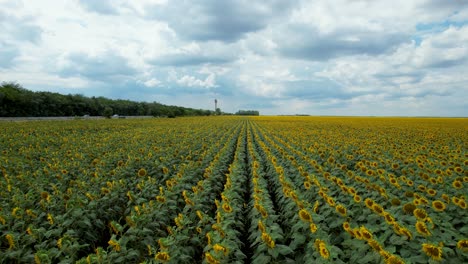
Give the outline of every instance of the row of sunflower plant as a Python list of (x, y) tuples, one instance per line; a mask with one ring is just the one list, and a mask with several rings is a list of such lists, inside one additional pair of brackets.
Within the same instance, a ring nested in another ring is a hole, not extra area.
[[(447, 173), (441, 176), (441, 171), (433, 170), (432, 182), (425, 180), (431, 186), (426, 188), (420, 177), (432, 171), (421, 172), (419, 167), (411, 166), (408, 161), (412, 157), (401, 157), (403, 150), (398, 151), (398, 159), (386, 152), (384, 146), (376, 151), (375, 144), (365, 151), (362, 146), (367, 146), (367, 139), (376, 136), (371, 134), (361, 139), (360, 145), (346, 144), (351, 137), (339, 137), (341, 133), (335, 130), (329, 133), (319, 132), (321, 138), (324, 134), (341, 147), (333, 149), (328, 142), (317, 143), (321, 139), (316, 136), (317, 129), (304, 130), (314, 133), (304, 132), (309, 140), (291, 134), (291, 126), (282, 130), (275, 126), (275, 130), (266, 131), (284, 145), (292, 147), (285, 151), (298, 154), (298, 161), (311, 160), (311, 167), (304, 166), (309, 173), (318, 174), (316, 178), (328, 183), (325, 188), (332, 188), (333, 194), (341, 203), (358, 207), (347, 210), (362, 216), (352, 219), (359, 224), (373, 223), (369, 226), (388, 247), (391, 252), (398, 252), (407, 261), (414, 263), (447, 259), (465, 259), (466, 228), (460, 225), (461, 219), (466, 219), (466, 207), (465, 203), (466, 189), (462, 183), (466, 174), (462, 168), (467, 163), (462, 159), (467, 156), (455, 145), (455, 149), (450, 152), (445, 148), (431, 147), (432, 156), (436, 156), (440, 159), (455, 158), (455, 161), (441, 162), (453, 167), (446, 169)], [(367, 195), (365, 206), (354, 203), (349, 198), (356, 195), (339, 195), (340, 189), (342, 193), (348, 192), (350, 186)], [(422, 146), (417, 150), (407, 151), (414, 156), (421, 151), (427, 151), (427, 147)], [(405, 127), (404, 130), (397, 129), (397, 131), (413, 135), (411, 128)], [(400, 137), (393, 137), (392, 147), (401, 146), (401, 142), (395, 141)], [(395, 232), (407, 238), (401, 239), (393, 236)], [(344, 122), (340, 119), (340, 131), (342, 131)], [(447, 137), (451, 140), (463, 138), (462, 136), (457, 137)], [(286, 131), (276, 136), (274, 131)], [(383, 258), (388, 261), (389, 257), (384, 253)], [(436, 150), (443, 150), (445, 154), (440, 152), (436, 155)], [(417, 189), (412, 186), (421, 182)], [(454, 204), (447, 206), (451, 199)], [(406, 137), (400, 139), (406, 142)], [(367, 217), (370, 211), (372, 217)], [(357, 129), (353, 127), (349, 132)], [(299, 138), (303, 140), (293, 140)]]

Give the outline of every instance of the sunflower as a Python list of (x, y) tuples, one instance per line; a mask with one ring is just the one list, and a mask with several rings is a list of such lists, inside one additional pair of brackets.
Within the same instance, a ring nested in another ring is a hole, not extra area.
[(353, 198), (354, 202), (359, 203), (363, 200), (362, 199), (361, 196), (360, 196), (356, 194), (356, 195), (353, 196)]
[(54, 220), (53, 217), (49, 212), (47, 215), (47, 219), (51, 226), (52, 225), (54, 224)]
[(383, 215), (384, 211), (383, 207), (376, 203), (374, 203), (372, 207), (372, 210), (378, 214), (379, 215)]
[(156, 196), (157, 201), (161, 203), (165, 203), (166, 202), (166, 198), (163, 196), (158, 196), (160, 195)]
[(301, 209), (298, 214), (299, 214), (300, 219), (303, 221), (308, 222), (312, 222), (312, 218), (309, 212), (305, 209)]
[(394, 217), (389, 213), (387, 212), (386, 211), (383, 215), (385, 219), (385, 221), (389, 224), (393, 224), (395, 221)]
[(406, 236), (410, 241), (413, 237), (412, 234), (408, 229), (404, 228), (400, 228), (399, 231), (401, 235)]
[(450, 203), (450, 197), (446, 194), (442, 194), (441, 198), (442, 197), (447, 203)]
[(231, 206), (227, 203), (223, 203), (222, 207), (225, 212), (227, 213), (231, 213), (233, 210)]
[(207, 262), (207, 263), (212, 264), (218, 264), (221, 262), (219, 261), (215, 258), (208, 252), (205, 253), (205, 258)]
[(168, 262), (170, 259), (170, 257), (168, 253), (166, 252), (158, 252), (155, 257), (155, 259), (163, 262)]
[(265, 226), (261, 220), (258, 220), (258, 226), (259, 230), (263, 233), (265, 233), (266, 229)]
[(120, 246), (119, 242), (116, 241), (112, 239), (109, 242), (108, 240), (108, 244), (113, 247), (114, 250), (118, 252), (121, 250), (121, 246)]
[(458, 180), (454, 180), (456, 181), (453, 181), (452, 186), (456, 189), (461, 189), (463, 186), (462, 182)]
[(347, 212), (346, 208), (343, 205), (339, 204), (341, 205), (337, 205), (335, 209), (336, 209), (337, 212), (343, 216), (346, 216)]
[(15, 243), (13, 235), (9, 234), (8, 233), (5, 237), (7, 240), (9, 245), (9, 249), (13, 249), (15, 247)]
[(318, 229), (316, 224), (315, 223), (311, 223), (310, 225), (310, 229), (311, 233), (315, 233), (317, 230)]
[(413, 214), (413, 212), (416, 208), (416, 206), (415, 205), (411, 203), (408, 203), (403, 206), (403, 210), (405, 214)]
[(139, 169), (137, 174), (139, 175), (137, 176), (143, 177), (147, 175), (147, 171), (143, 168), (140, 168), (142, 169)]
[(459, 202), (457, 204), (460, 208), (465, 209), (467, 208), (467, 204), (465, 200), (461, 199), (459, 199)]
[(350, 230), (350, 226), (349, 222), (345, 221), (342, 225), (344, 230), (346, 231)]
[(219, 244), (215, 244), (213, 247), (213, 249), (217, 252), (221, 252), (225, 255), (227, 255), (229, 251), (227, 248)]
[(421, 221), (417, 221), (415, 225), (417, 232), (424, 236), (430, 236), (431, 234), (427, 227), (425, 223)]
[(330, 254), (328, 250), (324, 241), (320, 239), (316, 239), (314, 244), (316, 248), (320, 254), (322, 258), (327, 259), (330, 257)]
[(394, 198), (391, 200), (391, 204), (394, 206), (398, 206), (402, 203), (401, 202), (398, 198)]
[(436, 190), (432, 189), (428, 189), (427, 192), (430, 196), (435, 196), (437, 192)]
[(466, 239), (462, 239), (457, 242), (457, 248), (463, 251), (464, 252), (468, 252), (468, 240)]
[(432, 202), (432, 206), (436, 211), (440, 212), (445, 210), (446, 206), (443, 202), (439, 200), (436, 200)]
[(309, 181), (305, 181), (304, 184), (305, 189), (309, 190), (311, 187), (311, 183)]
[(371, 198), (366, 198), (365, 201), (366, 208), (367, 207), (371, 209), (374, 203), (374, 202)]
[(317, 201), (319, 200), (315, 201), (314, 205), (313, 210), (315, 213), (318, 213), (319, 209), (319, 201)]
[(367, 240), (368, 245), (376, 251), (376, 252), (380, 252), (382, 250), (382, 246), (379, 243), (379, 242), (373, 239), (368, 239), (370, 240)]
[(425, 210), (421, 208), (418, 208), (413, 211), (414, 216), (419, 220), (423, 220), (427, 218), (427, 216), (428, 216), (426, 211)]
[(269, 248), (274, 248), (275, 246), (275, 241), (273, 239), (268, 233), (264, 232), (262, 234), (262, 239), (266, 244)]
[(386, 259), (385, 263), (388, 264), (404, 264), (405, 262), (397, 256), (395, 255), (391, 255)]
[(438, 261), (442, 260), (442, 248), (432, 244), (423, 243), (422, 245), (422, 249), (424, 253), (433, 259)]
[(372, 233), (366, 228), (363, 226), (360, 227), (360, 232), (363, 238), (367, 241), (372, 239), (373, 237)]

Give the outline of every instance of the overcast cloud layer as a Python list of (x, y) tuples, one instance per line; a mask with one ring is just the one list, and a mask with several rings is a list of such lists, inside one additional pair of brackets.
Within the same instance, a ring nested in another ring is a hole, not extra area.
[(268, 1), (224, 0), (187, 1), (143, 0), (135, 1), (113, 0), (46, 0), (36, 1), (0, 0), (0, 81), (16, 81), (27, 89), (146, 101), (212, 110), (215, 97), (224, 112), (235, 112), (240, 109), (254, 109), (267, 114), (442, 116), (468, 116), (468, 1), (412, 0), (379, 1), (359, 0), (272, 0)]

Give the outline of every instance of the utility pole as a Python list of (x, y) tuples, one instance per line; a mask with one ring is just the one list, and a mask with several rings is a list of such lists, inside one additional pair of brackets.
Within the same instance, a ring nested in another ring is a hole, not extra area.
[(215, 104), (215, 113), (217, 109), (217, 99), (214, 100)]

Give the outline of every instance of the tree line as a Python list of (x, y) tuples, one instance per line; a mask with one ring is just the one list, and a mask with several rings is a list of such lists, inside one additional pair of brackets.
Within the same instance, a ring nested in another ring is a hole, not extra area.
[(259, 111), (255, 110), (240, 110), (234, 114), (239, 115), (255, 116), (259, 116)]
[(0, 117), (44, 117), (67, 116), (82, 116), (86, 115), (95, 116), (108, 116), (114, 114), (126, 116), (164, 116), (168, 117), (187, 116), (200, 116), (215, 115), (214, 111), (208, 110), (188, 108), (177, 106), (171, 106), (165, 105), (155, 102), (138, 102), (127, 100), (115, 100), (102, 97), (88, 97), (78, 94), (70, 94), (66, 95), (50, 92), (34, 92), (26, 89), (17, 83), (9, 83), (3, 82), (0, 86)]

